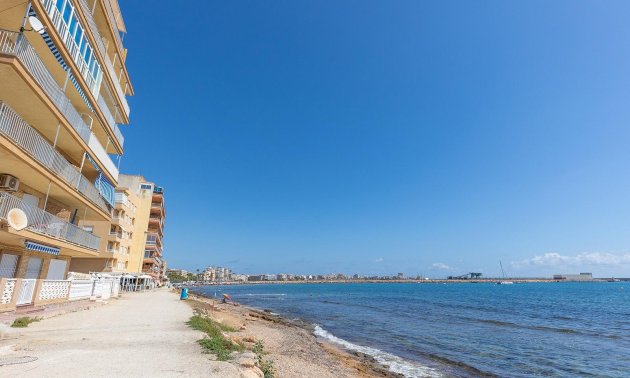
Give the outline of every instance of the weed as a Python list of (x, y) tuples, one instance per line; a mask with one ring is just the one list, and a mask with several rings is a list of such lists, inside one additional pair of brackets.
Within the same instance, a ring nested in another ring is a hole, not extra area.
[(206, 317), (195, 315), (186, 323), (192, 328), (204, 332), (207, 336), (197, 342), (202, 346), (204, 353), (212, 353), (216, 355), (219, 360), (224, 361), (229, 359), (231, 351), (239, 351), (243, 349), (241, 345), (233, 343), (232, 341), (224, 337), (222, 331), (224, 330), (233, 329), (230, 327), (224, 326)]
[(21, 328), (28, 327), (29, 324), (35, 322), (39, 321), (40, 319), (36, 317), (35, 318), (25, 317), (19, 317), (21, 318), (16, 318), (12, 324), (11, 323), (11, 327), (17, 328)]
[(259, 367), (263, 373), (265, 378), (275, 378), (276, 371), (273, 360), (269, 359), (265, 359), (264, 356), (266, 353), (264, 350), (264, 344), (262, 340), (257, 340), (253, 346), (252, 351), (257, 355), (256, 359)]

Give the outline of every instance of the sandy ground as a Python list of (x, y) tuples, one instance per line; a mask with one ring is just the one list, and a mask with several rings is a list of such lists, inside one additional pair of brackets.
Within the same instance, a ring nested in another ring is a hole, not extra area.
[(43, 320), (23, 329), (11, 329), (11, 333), (0, 342), (0, 364), (11, 357), (26, 356), (38, 357), (36, 361), (23, 364), (0, 366), (0, 377), (223, 377), (228, 378), (241, 376), (236, 367), (228, 362), (209, 361), (209, 356), (201, 353), (201, 349), (196, 342), (203, 334), (188, 327), (184, 324), (193, 314), (192, 308), (179, 300), (177, 295), (164, 289), (149, 292), (125, 294), (122, 298), (110, 300), (110, 304), (89, 310), (71, 313)]
[(310, 332), (283, 319), (264, 312), (251, 309), (247, 307), (230, 304), (222, 304), (210, 299), (191, 295), (191, 301), (186, 302), (193, 307), (201, 307), (204, 313), (208, 315), (216, 321), (230, 326), (241, 331), (230, 334), (235, 341), (251, 346), (253, 340), (262, 340), (266, 351), (277, 369), (277, 377), (324, 378), (365, 377), (398, 377), (366, 356), (353, 355), (330, 344), (320, 341)]
[(166, 289), (158, 289), (151, 292), (126, 294), (118, 299), (112, 299), (108, 304), (87, 310), (74, 312), (42, 320), (22, 329), (11, 328), (0, 344), (0, 365), (16, 357), (30, 356), (38, 359), (27, 363), (1, 366), (0, 377), (195, 377), (249, 378), (237, 361), (227, 362), (215, 361), (211, 355), (203, 354), (196, 341), (204, 336), (201, 332), (190, 329), (185, 323), (194, 313), (194, 308), (218, 321), (239, 330), (228, 334), (234, 341), (251, 348), (256, 340), (263, 340), (266, 353), (276, 368), (276, 378), (298, 377), (302, 378), (387, 377), (395, 376), (363, 356), (352, 355), (331, 345), (320, 342), (307, 330), (269, 314), (233, 304), (219, 304), (203, 297), (181, 302), (177, 294)]

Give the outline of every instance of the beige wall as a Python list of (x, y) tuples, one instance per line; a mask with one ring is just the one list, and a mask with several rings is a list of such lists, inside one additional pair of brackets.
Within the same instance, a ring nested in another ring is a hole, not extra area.
[(134, 223), (133, 234), (130, 245), (130, 252), (128, 260), (128, 272), (141, 273), (146, 240), (146, 233), (148, 226), (152, 196), (152, 191), (148, 190), (140, 190), (140, 184), (147, 182), (142, 176), (119, 175), (119, 186), (127, 188), (130, 201), (136, 206), (135, 221)]

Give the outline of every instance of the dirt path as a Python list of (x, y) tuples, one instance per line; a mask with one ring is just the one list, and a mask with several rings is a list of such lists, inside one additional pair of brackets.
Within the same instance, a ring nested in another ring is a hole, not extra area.
[(212, 361), (203, 353), (195, 341), (201, 338), (202, 334), (187, 327), (185, 323), (192, 315), (192, 308), (180, 301), (176, 295), (163, 288), (150, 292), (126, 294), (118, 299), (111, 300), (109, 304), (90, 310), (71, 313), (37, 322), (24, 329), (14, 329), (0, 344), (0, 362), (12, 357), (27, 356), (37, 357), (36, 361), (23, 364), (0, 366), (0, 376), (5, 377), (200, 377), (219, 377), (223, 378), (240, 377), (238, 370), (231, 363)]

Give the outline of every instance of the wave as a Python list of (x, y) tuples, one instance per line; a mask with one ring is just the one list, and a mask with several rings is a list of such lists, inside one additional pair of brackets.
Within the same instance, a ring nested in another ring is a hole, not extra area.
[(314, 334), (317, 336), (339, 345), (349, 350), (362, 353), (370, 356), (380, 364), (388, 367), (390, 371), (400, 374), (406, 377), (439, 377), (443, 376), (439, 372), (432, 368), (408, 361), (394, 355), (375, 348), (368, 347), (357, 345), (335, 336), (318, 325), (314, 326)]

